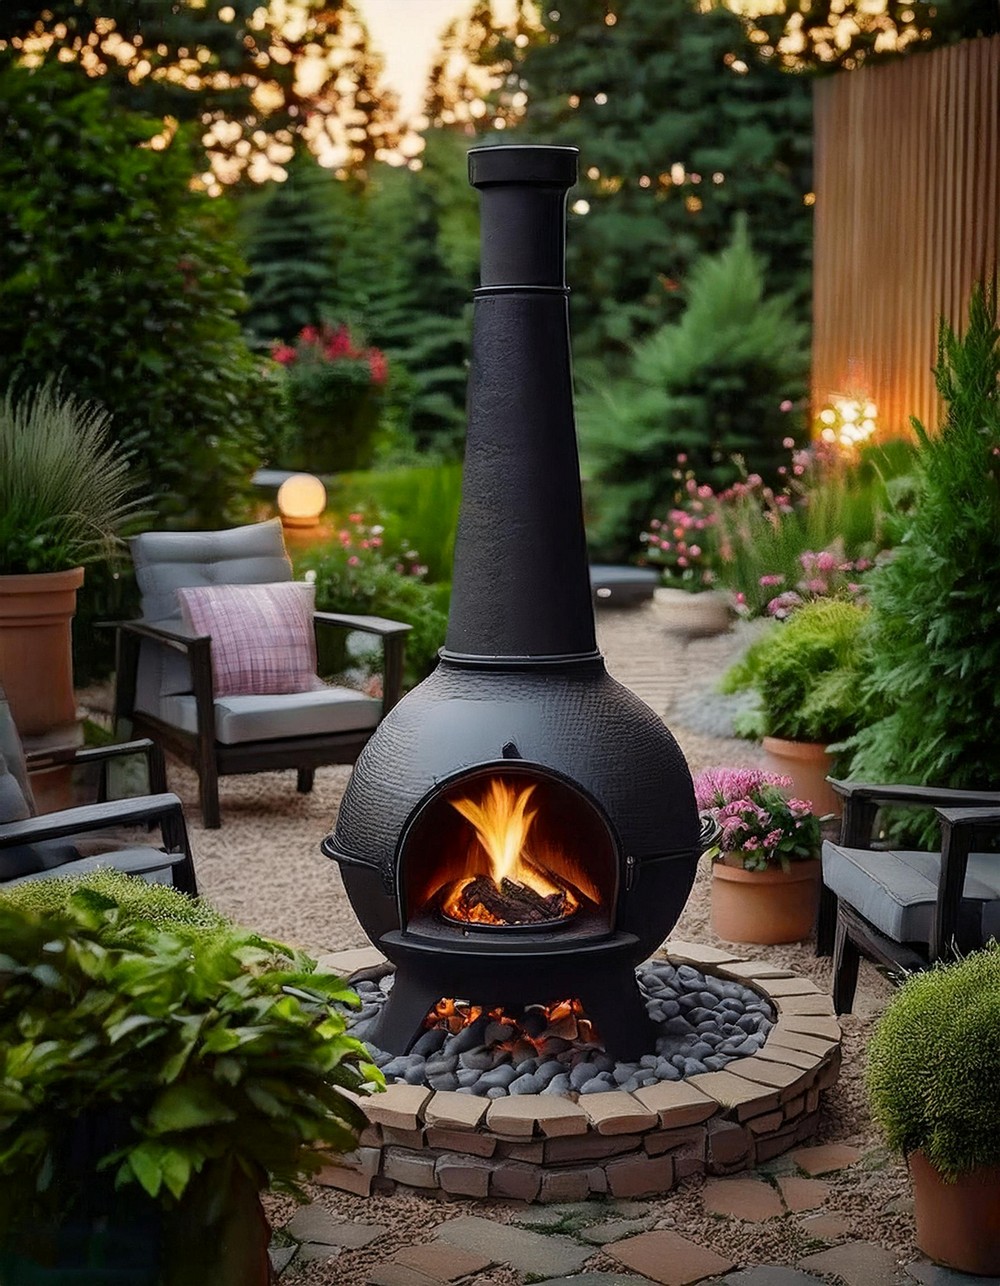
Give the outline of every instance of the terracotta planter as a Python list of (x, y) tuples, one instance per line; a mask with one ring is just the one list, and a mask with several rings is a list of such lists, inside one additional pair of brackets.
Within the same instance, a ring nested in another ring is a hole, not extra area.
[(817, 911), (821, 864), (818, 859), (792, 862), (788, 873), (779, 868), (751, 872), (742, 868), (735, 855), (726, 855), (714, 862), (711, 898), (711, 927), (718, 937), (730, 942), (771, 945), (801, 941), (809, 936), (813, 929)]
[(39, 736), (75, 721), (76, 711), (73, 686), (71, 622), (76, 610), (76, 594), (85, 577), (83, 567), (58, 572), (0, 576), (0, 680), (5, 690), (21, 737)]
[(1000, 1166), (982, 1168), (961, 1176), (953, 1183), (946, 1183), (920, 1151), (910, 1154), (908, 1161), (914, 1191), (917, 1246), (936, 1263), (967, 1273), (993, 1277), (1000, 1276)]
[(833, 814), (839, 816), (842, 811), (842, 802), (825, 779), (832, 772), (833, 758), (827, 751), (824, 743), (800, 742), (765, 736), (762, 741), (764, 752), (764, 767), (769, 771), (790, 777), (793, 783), (793, 792), (796, 797), (810, 800), (817, 815)]

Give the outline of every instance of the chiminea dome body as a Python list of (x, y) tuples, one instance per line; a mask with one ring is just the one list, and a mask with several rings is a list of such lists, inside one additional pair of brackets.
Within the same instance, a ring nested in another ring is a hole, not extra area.
[[(323, 850), (339, 862), (349, 898), (364, 928), (402, 972), (415, 909), (405, 890), (423, 877), (408, 865), (408, 838), (432, 801), (471, 773), (477, 779), (515, 767), (545, 786), (578, 792), (580, 812), (599, 819), (585, 843), (604, 832), (617, 865), (598, 934), (615, 941), (631, 969), (668, 936), (689, 894), (701, 850), (698, 817), (689, 770), (674, 739), (657, 714), (608, 675), (596, 644), (573, 413), (567, 290), (564, 279), (565, 195), (576, 179), (577, 150), (572, 148), (514, 146), (473, 149), (469, 154), (470, 181), (481, 193), (482, 283), (475, 296), (463, 488), (447, 639), (438, 667), (386, 716), (354, 766), (333, 832)], [(523, 931), (514, 939), (501, 927), (472, 945), (502, 961), (527, 950)], [(409, 860), (422, 866), (436, 860), (424, 826), (420, 852)], [(562, 957), (569, 947), (557, 928), (539, 936)], [(470, 941), (468, 929), (456, 943), (438, 939), (441, 953)]]

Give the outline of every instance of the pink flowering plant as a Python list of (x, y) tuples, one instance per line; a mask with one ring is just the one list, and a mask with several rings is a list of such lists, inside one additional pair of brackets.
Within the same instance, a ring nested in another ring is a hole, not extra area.
[(787, 871), (792, 861), (812, 859), (817, 855), (820, 839), (820, 819), (814, 814), (810, 801), (789, 797), (786, 792), (792, 783), (790, 778), (755, 769), (712, 768), (699, 774), (694, 783), (697, 807), (712, 817), (722, 830), (718, 842), (708, 853), (716, 861), (725, 854), (738, 854), (743, 869), (761, 871), (778, 866)]

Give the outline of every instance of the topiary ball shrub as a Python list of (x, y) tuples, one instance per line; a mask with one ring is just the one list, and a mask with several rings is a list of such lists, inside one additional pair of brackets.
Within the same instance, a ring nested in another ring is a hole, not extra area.
[(919, 1149), (947, 1182), (982, 1166), (1000, 1165), (1000, 947), (994, 946), (956, 963), (912, 976), (891, 1001), (869, 1044), (866, 1081), (872, 1114), (893, 1149), (907, 1155)]

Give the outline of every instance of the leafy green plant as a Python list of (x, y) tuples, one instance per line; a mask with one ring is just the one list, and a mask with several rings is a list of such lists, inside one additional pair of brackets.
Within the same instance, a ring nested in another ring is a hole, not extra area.
[[(382, 1083), (362, 1044), (345, 1034), (345, 1019), (337, 1006), (358, 1003), (341, 979), (315, 972), (315, 963), (299, 952), (233, 925), (200, 903), (131, 877), (105, 872), (79, 880), (63, 879), (6, 889), (0, 897), (0, 1233), (11, 1238), (39, 1221), (66, 1219), (88, 1206), (90, 1187), (107, 1179), (124, 1195), (141, 1193), (168, 1213), (183, 1209), (186, 1195), (215, 1190), (215, 1203), (224, 1201), (228, 1175), (241, 1174), (257, 1188), (267, 1185), (295, 1192), (301, 1179), (323, 1164), (319, 1146), (336, 1151), (352, 1148), (363, 1116), (340, 1091), (366, 1092)], [(91, 1169), (79, 1167), (77, 1123), (90, 1127), (99, 1141)]]
[(805, 604), (784, 622), (778, 622), (722, 677), (721, 690), (730, 693), (752, 689), (759, 695), (759, 707), (736, 719), (738, 735), (755, 738), (765, 736), (825, 744), (838, 741), (856, 731), (867, 710), (862, 694), (862, 678), (868, 664), (863, 638), (868, 609), (855, 602), (832, 598)]
[(134, 497), (129, 471), (129, 456), (111, 437), (111, 417), (100, 405), (69, 396), (52, 377), (36, 388), (17, 395), (9, 389), (0, 407), (0, 574), (34, 573), (64, 570), (115, 554), (121, 528), (138, 513), (143, 499)]
[(687, 306), (679, 321), (657, 330), (634, 349), (626, 377), (580, 400), (582, 451), (592, 515), (588, 533), (594, 548), (617, 557), (629, 552), (640, 526), (675, 491), (675, 461), (680, 451), (701, 482), (719, 488), (738, 480), (737, 455), (768, 481), (775, 482), (787, 438), (801, 436), (802, 427), (782, 404), (793, 405), (803, 391), (807, 355), (806, 334), (786, 297), (765, 298), (762, 264), (749, 243), (745, 220), (737, 220), (731, 244), (719, 253), (696, 261), (687, 284)]
[(1000, 949), (996, 946), (955, 963), (911, 976), (891, 1000), (869, 1043), (866, 1082), (873, 1118), (885, 1134), (890, 1147), (905, 1154), (920, 1150), (947, 1182), (978, 1167), (1000, 1164)]
[(868, 583), (871, 605), (871, 671), (865, 682), (865, 697), (876, 716), (853, 739), (850, 772), (859, 779), (980, 789), (996, 785), (1000, 704), (983, 696), (994, 692), (1000, 664), (1000, 632), (997, 615), (1000, 593), (1000, 344), (995, 291), (978, 288), (971, 294), (968, 327), (962, 337), (946, 324), (941, 325), (936, 379), (947, 413), (935, 435), (914, 422), (917, 438), (915, 503), (900, 522), (901, 534), (893, 556), (873, 572)]
[[(428, 584), (423, 578), (426, 572), (415, 549), (404, 547), (395, 551), (385, 545), (381, 524), (369, 524), (361, 513), (349, 514), (335, 541), (297, 553), (293, 561), (297, 574), (315, 583), (317, 609), (324, 611), (379, 615), (408, 623), (412, 628), (406, 637), (405, 684), (411, 688), (432, 670), (445, 637), (450, 586), (446, 583)], [(343, 650), (324, 651), (324, 635), (320, 635), (320, 672), (330, 675), (345, 667), (348, 659)], [(371, 664), (378, 653), (369, 652), (359, 659), (365, 665)]]

